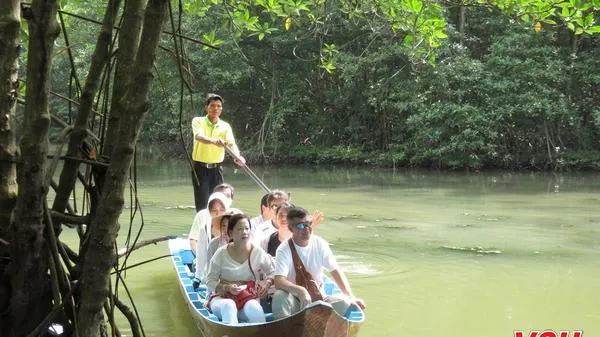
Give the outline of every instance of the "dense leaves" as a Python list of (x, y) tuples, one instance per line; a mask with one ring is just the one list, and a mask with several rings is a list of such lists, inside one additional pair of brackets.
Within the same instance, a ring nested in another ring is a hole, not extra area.
[[(388, 165), (396, 164), (440, 168), (482, 167), (551, 169), (593, 165), (599, 124), (598, 95), (593, 89), (598, 83), (597, 39), (594, 2), (549, 3), (544, 1), (476, 2), (439, 3), (414, 0), (331, 4), (318, 1), (229, 1), (183, 1), (184, 15), (177, 15), (177, 30), (206, 45), (183, 40), (185, 89), (179, 79), (176, 51), (172, 48), (172, 37), (165, 34), (156, 65), (157, 80), (151, 96), (153, 106), (142, 135), (145, 145), (169, 148), (168, 155), (186, 153), (179, 140), (181, 131), (188, 147), (191, 140), (188, 124), (192, 117), (202, 112), (202, 97), (206, 92), (219, 91), (226, 99), (224, 118), (233, 124), (244, 152), (256, 160), (271, 162), (319, 162)], [(73, 25), (71, 35), (81, 39), (76, 48), (76, 64), (84, 65), (92, 48), (83, 41), (89, 40), (90, 25)], [(56, 69), (65, 69), (67, 58), (64, 52)], [(64, 87), (69, 83), (63, 76), (57, 85)], [(94, 9), (78, 8), (88, 15)]]

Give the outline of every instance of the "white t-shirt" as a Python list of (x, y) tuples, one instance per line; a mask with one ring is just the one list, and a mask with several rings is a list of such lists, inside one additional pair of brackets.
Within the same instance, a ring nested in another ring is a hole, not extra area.
[(212, 239), (208, 245), (207, 253), (207, 257), (206, 258), (208, 262), (210, 265), (210, 261), (218, 249), (228, 244), (221, 239), (221, 237), (216, 237)]
[(196, 214), (193, 220), (188, 237), (189, 239), (193, 239), (199, 241), (202, 230), (206, 233), (207, 229), (211, 227), (211, 216), (208, 209), (203, 209)]
[(249, 258), (254, 274), (251, 271), (247, 260), (241, 263), (234, 260), (229, 253), (226, 245), (218, 249), (210, 262), (207, 275), (204, 281), (210, 291), (214, 291), (220, 279), (231, 282), (240, 281), (256, 281), (273, 276), (274, 267), (272, 257), (259, 247), (253, 248)]
[(197, 246), (195, 254), (196, 256), (196, 266), (195, 277), (202, 280), (206, 272), (207, 264), (207, 252), (209, 243), (211, 239), (212, 218), (208, 209), (203, 209), (197, 213), (193, 220), (189, 235), (189, 238), (197, 240)]
[[(188, 237), (190, 239), (194, 239), (197, 241), (197, 245), (195, 254), (196, 258), (196, 267), (195, 276), (198, 280), (202, 280), (206, 274), (208, 266), (208, 261), (207, 256), (208, 246), (212, 238), (212, 217), (208, 209), (204, 209), (199, 211), (194, 218)], [(235, 208), (231, 208), (230, 211), (241, 213), (241, 211)], [(209, 198), (209, 204), (211, 199), (213, 198)]]
[(276, 230), (272, 222), (272, 220), (265, 220), (256, 225), (256, 229), (254, 229), (264, 235), (270, 235), (272, 232)]
[[(313, 234), (310, 239), (308, 245), (304, 247), (299, 246), (294, 243), (297, 252), (306, 269), (313, 277), (316, 282), (321, 286), (323, 279), (323, 269), (329, 272), (338, 269), (337, 262), (327, 242), (323, 239)], [(285, 276), (290, 282), (295, 283), (295, 279), (296, 275), (292, 255), (289, 244), (289, 240), (281, 243), (276, 252), (275, 265), (275, 276)]]
[(277, 231), (272, 222), (272, 220), (265, 220), (257, 225), (255, 230), (253, 230), (253, 241), (256, 245), (260, 245), (263, 249), (267, 249), (266, 248), (261, 246), (266, 237), (267, 238), (273, 233)]
[(253, 228), (257, 227), (260, 223), (264, 222), (264, 218), (263, 218), (262, 214), (259, 215), (250, 219), (250, 224), (252, 228)]

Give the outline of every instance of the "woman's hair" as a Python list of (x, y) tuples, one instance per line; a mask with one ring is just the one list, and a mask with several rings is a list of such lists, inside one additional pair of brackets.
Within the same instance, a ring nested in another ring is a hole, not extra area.
[(276, 215), (279, 215), (280, 211), (283, 210), (288, 210), (293, 207), (296, 207), (292, 204), (287, 202), (285, 202), (283, 203), (277, 207), (276, 211)]
[(233, 231), (233, 230), (237, 224), (237, 223), (243, 219), (246, 219), (248, 223), (250, 228), (251, 228), (250, 220), (247, 215), (246, 215), (242, 213), (238, 213), (231, 216), (230, 220), (229, 218), (228, 228), (227, 231), (229, 236), (229, 232)]
[(221, 228), (223, 226), (223, 222), (226, 220), (229, 221), (232, 216), (232, 214), (226, 214), (222, 216), (221, 217), (221, 218), (219, 222), (219, 227)]
[(273, 203), (274, 203), (278, 205), (284, 202), (287, 202), (290, 198), (290, 193), (280, 190), (273, 190), (268, 196), (267, 201), (267, 205), (272, 207)]
[(229, 199), (233, 200), (234, 198), (234, 190), (233, 186), (227, 183), (223, 183), (218, 185), (213, 189), (213, 192), (221, 192), (225, 194), (223, 191), (227, 189), (229, 189), (231, 193), (231, 198)]

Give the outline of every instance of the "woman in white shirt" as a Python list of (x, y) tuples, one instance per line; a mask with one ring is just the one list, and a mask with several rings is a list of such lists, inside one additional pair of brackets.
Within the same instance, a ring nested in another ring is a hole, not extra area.
[(255, 247), (251, 244), (250, 225), (248, 217), (243, 214), (234, 214), (229, 220), (227, 233), (232, 242), (217, 250), (211, 261), (205, 282), (209, 290), (213, 291), (213, 295), (209, 303), (210, 310), (224, 323), (235, 324), (241, 321), (254, 323), (265, 322), (264, 312), (258, 300), (267, 296), (269, 287), (273, 286), (273, 278), (274, 268), (272, 258), (263, 250), (259, 247)]

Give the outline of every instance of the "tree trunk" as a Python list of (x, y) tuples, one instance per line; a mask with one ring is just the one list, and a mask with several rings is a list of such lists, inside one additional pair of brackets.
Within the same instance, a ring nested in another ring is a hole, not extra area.
[(123, 23), (119, 35), (119, 47), (116, 55), (117, 60), (113, 84), (113, 89), (110, 110), (108, 118), (106, 135), (102, 151), (102, 155), (111, 156), (116, 145), (119, 121), (124, 112), (121, 102), (124, 98), (130, 81), (137, 50), (140, 43), (140, 32), (143, 22), (144, 8), (148, 0), (128, 0), (125, 4)]
[(52, 297), (48, 283), (48, 250), (44, 237), (44, 201), (47, 196), (48, 186), (45, 175), (45, 166), (48, 149), (48, 130), (50, 119), (48, 108), (48, 100), (51, 82), (51, 64), (54, 42), (59, 32), (56, 16), (58, 3), (54, 0), (34, 0), (30, 8), (23, 10), (23, 15), (28, 21), (30, 39), (28, 52), (27, 87), (23, 133), (21, 144), (22, 159), (18, 171), (19, 190), (14, 213), (14, 221), (11, 226), (10, 254), (12, 259), (9, 268), (11, 275), (11, 328), (9, 336), (25, 336), (37, 326), (50, 310), (52, 303)]
[(458, 29), (459, 33), (461, 33), (463, 38), (464, 38), (466, 23), (466, 13), (467, 9), (463, 2), (459, 5), (458, 12)]
[[(67, 154), (67, 158), (82, 158), (80, 147), (87, 135), (89, 122), (92, 115), (92, 106), (97, 93), (100, 79), (102, 72), (110, 58), (113, 27), (114, 27), (120, 3), (120, 0), (110, 0), (107, 6), (103, 21), (102, 30), (98, 37), (95, 49), (93, 54), (89, 72), (81, 95), (79, 111), (72, 131), (70, 136)], [(62, 170), (58, 187), (52, 209), (59, 212), (63, 212), (67, 206), (68, 201), (76, 181), (80, 161), (73, 159), (66, 159)]]
[[(12, 217), (12, 213), (16, 201), (17, 193), (16, 164), (17, 151), (14, 128), (15, 114), (18, 91), (18, 59), (20, 44), (20, 0), (2, 0), (0, 4), (0, 239), (8, 240), (8, 227)], [(0, 242), (0, 257), (7, 247)], [(3, 268), (0, 267), (0, 276)], [(0, 303), (0, 312), (2, 307)]]
[(152, 76), (151, 72), (167, 9), (167, 0), (150, 0), (146, 12), (141, 39), (131, 74), (131, 80), (127, 84), (125, 92), (118, 92), (123, 99), (119, 103), (126, 114), (120, 116), (118, 133), (111, 157), (111, 162), (105, 178), (96, 214), (91, 224), (89, 243), (85, 251), (81, 282), (81, 303), (78, 313), (78, 327), (80, 336), (93, 337), (100, 336), (102, 325), (102, 308), (109, 295), (110, 270), (116, 263), (116, 251), (115, 242), (119, 229), (118, 218), (122, 211), (124, 200), (124, 190), (127, 184), (128, 173), (135, 151), (135, 147), (143, 119), (148, 109), (147, 95)]
[[(12, 220), (12, 214), (17, 196), (16, 162), (17, 154), (14, 127), (16, 104), (18, 92), (18, 66), (20, 19), (20, 0), (0, 1), (0, 313), (8, 313), (10, 284), (6, 270), (7, 260), (1, 258), (9, 255), (9, 225)], [(4, 330), (5, 325), (8, 329), (10, 319), (8, 315), (0, 314), (0, 335), (5, 336), (9, 330)]]
[[(569, 32), (569, 36), (571, 36), (571, 45), (570, 64), (566, 91), (569, 103), (573, 103), (575, 97), (577, 97), (574, 82), (577, 81), (575, 69), (576, 69), (577, 56), (579, 48), (579, 36)], [(577, 140), (575, 146), (580, 151), (584, 146), (582, 139), (582, 125), (586, 125), (589, 118), (589, 113), (586, 112), (586, 109), (583, 108), (581, 118), (579, 118), (576, 127), (577, 130), (576, 137)]]

